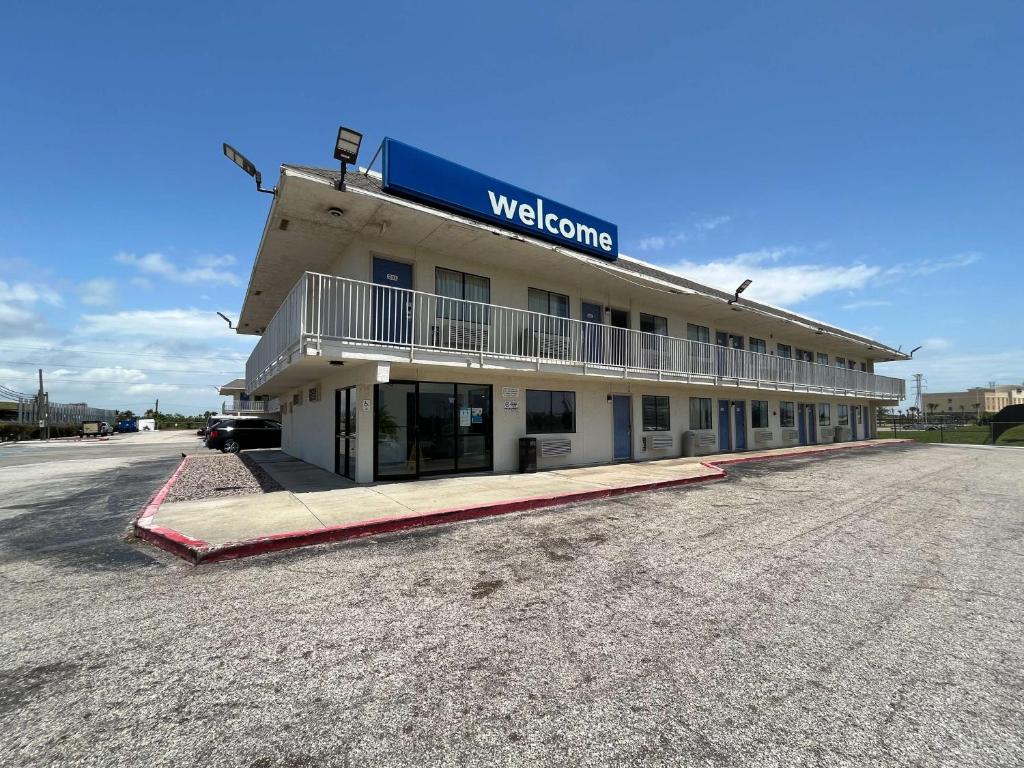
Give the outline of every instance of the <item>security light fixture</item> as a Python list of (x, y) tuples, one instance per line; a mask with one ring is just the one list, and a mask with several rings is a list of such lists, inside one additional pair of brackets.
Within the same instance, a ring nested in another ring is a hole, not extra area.
[[(738, 302), (740, 294), (744, 292), (749, 286), (753, 281), (750, 279), (745, 279), (741, 284), (736, 290), (733, 298), (728, 303), (730, 306)], [(740, 308), (734, 307), (738, 311)]]
[(917, 347), (916, 347), (910, 351), (909, 355), (912, 358), (915, 352), (924, 347), (921, 345)]
[(217, 310), (216, 314), (222, 318), (228, 325), (230, 329), (234, 330), (235, 329), (232, 321), (225, 315)]
[(357, 158), (363, 134), (340, 125), (337, 136), (334, 153), (334, 158), (340, 162), (340, 177), (337, 184), (337, 189), (344, 190), (344, 180), (347, 164), (354, 164)]
[(327, 209), (327, 213), (334, 217), (341, 217), (345, 212), (341, 209), (336, 207), (332, 207)]
[(256, 183), (257, 191), (276, 195), (276, 189), (266, 189), (262, 187), (262, 175), (251, 161), (227, 143), (223, 143), (223, 151), (224, 155), (254, 179)]

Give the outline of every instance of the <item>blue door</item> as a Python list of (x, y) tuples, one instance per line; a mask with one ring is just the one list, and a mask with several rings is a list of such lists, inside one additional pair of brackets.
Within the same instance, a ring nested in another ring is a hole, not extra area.
[(739, 451), (746, 450), (747, 446), (746, 441), (746, 401), (735, 401), (733, 409), (735, 440), (735, 450)]
[(798, 441), (800, 445), (808, 445), (807, 435), (806, 406), (802, 403), (797, 405), (797, 421), (799, 437)]
[(817, 444), (818, 440), (817, 435), (817, 410), (815, 404), (807, 404), (808, 422), (808, 428), (809, 442), (812, 444)]
[(627, 395), (613, 395), (614, 456), (614, 460), (632, 459), (631, 424), (631, 397)]
[(718, 400), (718, 418), (719, 452), (727, 452), (731, 450), (729, 400)]
[(376, 287), (372, 289), (371, 339), (397, 344), (408, 344), (412, 342), (411, 334), (412, 312), (412, 265), (374, 257), (373, 262), (373, 281)]
[(603, 310), (602, 305), (589, 302), (581, 302), (581, 319), (588, 324), (583, 326), (583, 337), (582, 341), (585, 353), (584, 361), (598, 363), (603, 362), (602, 350), (604, 329), (602, 328), (603, 320)]
[(860, 410), (859, 406), (852, 406), (850, 409), (850, 416), (851, 440), (858, 440), (858, 418)]

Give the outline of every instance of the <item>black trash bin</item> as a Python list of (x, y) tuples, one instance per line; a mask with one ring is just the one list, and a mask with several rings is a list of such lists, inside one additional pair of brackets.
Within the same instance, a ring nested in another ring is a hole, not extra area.
[(519, 473), (531, 473), (537, 471), (537, 439), (532, 437), (525, 437), (519, 439), (518, 443), (519, 447)]

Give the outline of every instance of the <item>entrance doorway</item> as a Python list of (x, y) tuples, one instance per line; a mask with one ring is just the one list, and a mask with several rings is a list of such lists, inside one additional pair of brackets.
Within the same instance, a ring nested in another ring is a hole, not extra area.
[(374, 479), (411, 479), (424, 476), (490, 470), (493, 465), (493, 432), (492, 389), (490, 385), (437, 382), (395, 382), (376, 385)]
[(735, 437), (735, 446), (734, 450), (739, 451), (747, 450), (746, 431), (746, 401), (739, 400), (734, 402), (733, 407), (733, 426)]
[(817, 416), (815, 404), (799, 403), (797, 419), (798, 419), (799, 443), (802, 445), (817, 444)]
[(719, 452), (731, 452), (730, 409), (729, 400), (718, 400), (718, 422)]
[(374, 256), (372, 270), (373, 284), (371, 302), (371, 336), (373, 340), (389, 343), (406, 345), (412, 343), (412, 265)]
[(628, 311), (612, 308), (609, 317), (611, 327), (607, 329), (610, 341), (609, 362), (614, 365), (625, 366), (629, 364), (629, 345), (628, 341), (629, 315)]
[(631, 395), (613, 395), (613, 456), (616, 461), (632, 459), (631, 418)]
[(356, 464), (357, 452), (356, 399), (357, 392), (355, 387), (335, 390), (335, 473), (353, 480), (356, 478)]
[(603, 362), (602, 348), (603, 344), (603, 309), (601, 304), (584, 301), (581, 304), (581, 319), (588, 324), (583, 326), (584, 332), (583, 344), (585, 361), (595, 363)]

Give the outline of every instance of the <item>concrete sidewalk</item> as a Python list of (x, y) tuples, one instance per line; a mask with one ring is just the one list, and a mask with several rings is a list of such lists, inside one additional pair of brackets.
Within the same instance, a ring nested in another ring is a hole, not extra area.
[(625, 463), (545, 471), (532, 474), (481, 474), (361, 486), (278, 451), (255, 451), (249, 454), (286, 490), (262, 494), (168, 503), (162, 500), (177, 478), (177, 472), (141, 515), (135, 526), (139, 536), (194, 562), (221, 560), (314, 543), (574, 502), (725, 478), (724, 464), (799, 456), (912, 442), (886, 439), (633, 463)]

